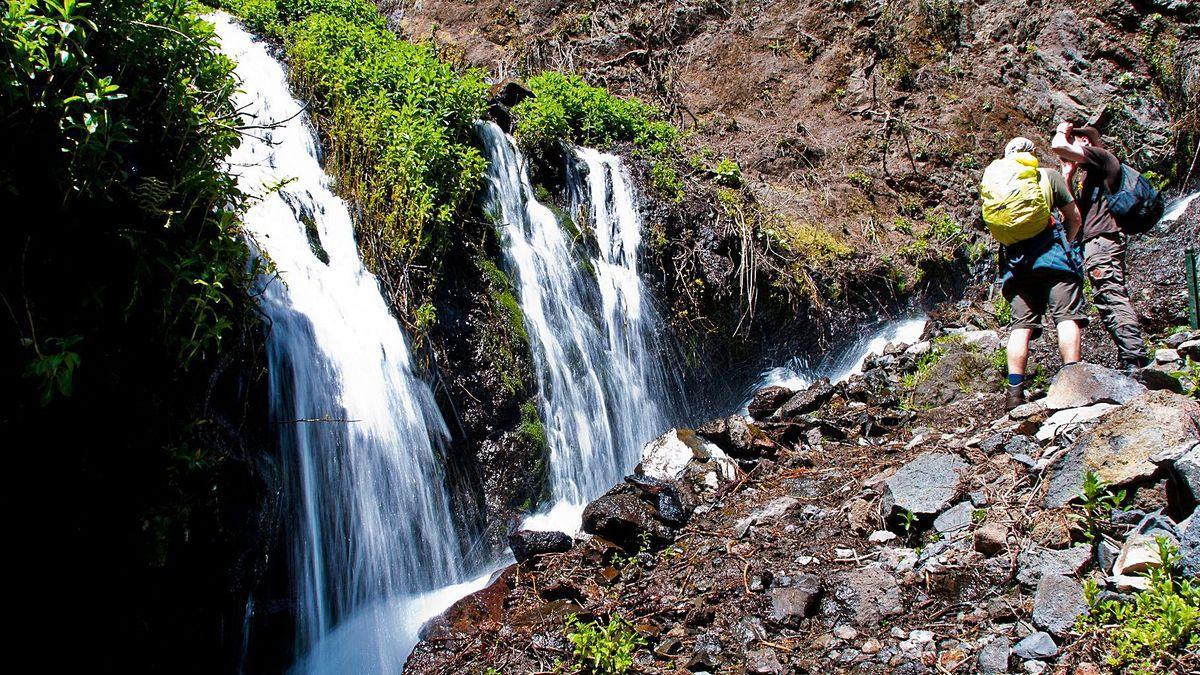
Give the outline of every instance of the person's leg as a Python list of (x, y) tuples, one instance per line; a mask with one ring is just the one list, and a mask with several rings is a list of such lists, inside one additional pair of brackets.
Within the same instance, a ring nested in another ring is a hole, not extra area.
[(1075, 275), (1063, 274), (1054, 280), (1049, 294), (1048, 312), (1052, 320), (1056, 323), (1060, 353), (1064, 366), (1080, 362), (1082, 330), (1089, 322), (1086, 304), (1082, 290), (1082, 280)]
[(1014, 279), (1010, 281), (1006, 293), (1012, 309), (1012, 327), (1007, 349), (1008, 371), (1008, 383), (1005, 410), (1010, 410), (1024, 403), (1024, 379), (1029, 353), (1029, 343), (1041, 333), (1041, 324), (1049, 296), (1049, 286), (1036, 279), (1025, 278), (1020, 280)]
[(1092, 285), (1094, 304), (1107, 330), (1115, 342), (1122, 362), (1128, 366), (1144, 366), (1148, 360), (1137, 314), (1129, 297), (1125, 279), (1125, 256), (1126, 250), (1124, 238), (1116, 235), (1095, 237), (1085, 244), (1085, 265), (1088, 277)]

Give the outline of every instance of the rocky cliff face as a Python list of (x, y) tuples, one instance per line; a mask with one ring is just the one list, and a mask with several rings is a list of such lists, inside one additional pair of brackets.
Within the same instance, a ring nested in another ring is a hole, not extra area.
[[(427, 626), (407, 668), (416, 673), (499, 667), (502, 672), (540, 672), (561, 664), (588, 664), (583, 625), (594, 620), (611, 630), (606, 645), (625, 644), (637, 672), (805, 672), (831, 668), (871, 672), (1100, 672), (1117, 664), (1186, 672), (1197, 667), (1194, 617), (1161, 649), (1115, 649), (1123, 625), (1113, 610), (1170, 572), (1176, 581), (1198, 574), (1200, 530), (1193, 512), (1200, 497), (1195, 455), (1200, 448), (1200, 408), (1192, 395), (1198, 375), (1169, 376), (1200, 356), (1200, 333), (1185, 331), (1155, 338), (1158, 366), (1136, 378), (1090, 363), (1057, 371), (1043, 398), (1003, 414), (1001, 335), (980, 305), (964, 302), (941, 307), (920, 343), (894, 346), (843, 385), (819, 382), (803, 392), (774, 388), (759, 391), (746, 416), (721, 417), (691, 430), (675, 430), (648, 446), (636, 472), (588, 507), (579, 537), (515, 534), (521, 562), (500, 574), (487, 590), (463, 600)], [(1160, 246), (1195, 241), (1199, 211), (1135, 248), (1134, 259)], [(1135, 285), (1143, 308), (1164, 306), (1152, 282)], [(1158, 541), (1178, 551), (1164, 567)], [(1157, 320), (1178, 325), (1185, 316), (1167, 311)], [(1199, 600), (1176, 585), (1185, 605)]]

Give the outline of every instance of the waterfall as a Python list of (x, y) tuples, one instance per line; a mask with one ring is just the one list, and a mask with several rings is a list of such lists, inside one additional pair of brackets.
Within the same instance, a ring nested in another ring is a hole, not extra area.
[(234, 101), (253, 128), (227, 160), (241, 190), (257, 197), (243, 218), (251, 248), (275, 273), (262, 275), (260, 305), (269, 322), (268, 357), (271, 413), (287, 480), (284, 492), (300, 660), (297, 670), (328, 672), (388, 672), (398, 671), (412, 646), (420, 621), (447, 601), (433, 590), (462, 580), (461, 556), (439, 455), (448, 433), (428, 386), (414, 374), (405, 335), (390, 312), (377, 280), (361, 263), (348, 206), (330, 191), (330, 180), (321, 167), (318, 141), (299, 102), (290, 95), (283, 66), (225, 14), (212, 14), (223, 52), (233, 59), (243, 88)]
[(639, 460), (642, 446), (670, 427), (676, 392), (656, 341), (661, 326), (637, 270), (642, 223), (630, 180), (618, 157), (584, 148), (573, 149), (578, 164), (567, 167), (568, 191), (574, 204), (572, 228), (536, 199), (522, 156), (511, 137), (494, 124), (482, 123), (478, 130), (490, 162), (487, 175), (489, 208), (499, 221), (506, 263), (516, 285), (533, 356), (539, 392), (539, 407), (550, 451), (551, 509), (526, 521), (526, 528), (576, 530), (583, 506), (621, 480)]
[(769, 386), (782, 386), (795, 390), (804, 390), (817, 378), (828, 377), (831, 382), (841, 382), (860, 372), (868, 356), (881, 354), (888, 344), (895, 343), (911, 344), (919, 340), (927, 320), (922, 316), (887, 322), (871, 333), (864, 334), (840, 351), (826, 356), (815, 368), (804, 358), (793, 357), (784, 365), (765, 370), (747, 395), (741, 407), (745, 409), (756, 391)]

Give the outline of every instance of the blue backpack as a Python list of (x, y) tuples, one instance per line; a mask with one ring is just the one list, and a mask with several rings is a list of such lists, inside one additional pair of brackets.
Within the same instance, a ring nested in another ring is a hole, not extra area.
[(1110, 192), (1107, 197), (1108, 208), (1115, 218), (1122, 231), (1128, 234), (1141, 234), (1151, 229), (1161, 218), (1165, 209), (1165, 199), (1161, 193), (1153, 187), (1145, 177), (1128, 165), (1122, 163), (1119, 187), (1116, 191)]

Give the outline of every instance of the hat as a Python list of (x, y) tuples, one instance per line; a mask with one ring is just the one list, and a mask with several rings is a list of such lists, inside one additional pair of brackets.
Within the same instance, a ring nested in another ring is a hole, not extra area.
[(1023, 137), (1015, 137), (1005, 146), (1004, 156), (1007, 157), (1017, 153), (1024, 152), (1032, 153), (1034, 149), (1034, 144), (1030, 139)]
[(1100, 132), (1094, 127), (1090, 125), (1085, 125), (1074, 129), (1072, 135), (1072, 140), (1077, 136), (1085, 136), (1090, 141), (1091, 145), (1098, 147), (1104, 147)]

